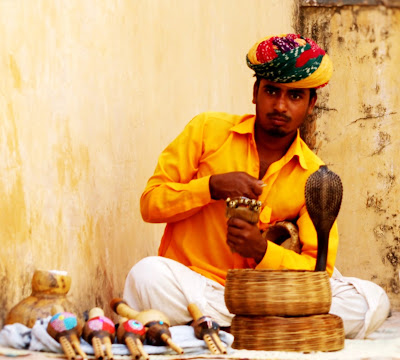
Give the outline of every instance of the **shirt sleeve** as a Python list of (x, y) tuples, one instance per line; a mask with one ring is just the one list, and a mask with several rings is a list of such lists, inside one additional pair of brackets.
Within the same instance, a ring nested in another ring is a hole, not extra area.
[(211, 202), (209, 186), (209, 176), (197, 178), (198, 168), (201, 158), (203, 150), (203, 137), (205, 118), (205, 114), (200, 114), (193, 119), (185, 128), (181, 134), (161, 153), (154, 174), (149, 180), (140, 200), (141, 213), (144, 221), (154, 223), (172, 222), (184, 219), (192, 215), (201, 209), (205, 205)]
[[(315, 268), (317, 253), (317, 234), (313, 224), (307, 212), (304, 207), (297, 222), (300, 240), (302, 244), (302, 249), (300, 254), (282, 247), (268, 240), (268, 247), (264, 257), (260, 263), (255, 267), (258, 269), (273, 269), (277, 270), (286, 269), (290, 269), (294, 270), (298, 269), (309, 270), (314, 270)], [(333, 272), (338, 246), (338, 235), (337, 222), (335, 221), (330, 232), (326, 272), (327, 271), (331, 276)]]

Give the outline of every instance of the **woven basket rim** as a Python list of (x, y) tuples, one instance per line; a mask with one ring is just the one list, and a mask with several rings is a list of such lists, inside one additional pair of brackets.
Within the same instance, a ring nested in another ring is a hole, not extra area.
[(259, 316), (236, 316), (232, 319), (231, 332), (234, 338), (233, 348), (238, 349), (273, 351), (299, 351), (303, 352), (320, 351), (337, 351), (344, 347), (345, 336), (342, 318), (336, 315), (330, 314), (320, 314), (311, 316), (299, 317)]
[(302, 269), (279, 269), (281, 270), (273, 269), (230, 269), (229, 268), (228, 273), (233, 272), (290, 272), (309, 273), (324, 273), (327, 271), (318, 271)]
[(306, 270), (285, 271), (264, 269), (257, 270), (249, 269), (233, 269), (227, 276), (224, 297), (226, 306), (231, 313), (238, 315), (256, 315), (299, 316), (328, 313), (332, 302), (332, 293), (327, 272), (318, 272)]

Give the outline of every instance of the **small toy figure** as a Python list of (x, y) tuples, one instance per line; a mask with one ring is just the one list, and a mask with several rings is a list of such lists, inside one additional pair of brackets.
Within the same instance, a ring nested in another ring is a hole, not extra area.
[(214, 354), (226, 354), (227, 352), (223, 344), (218, 335), (219, 329), (220, 329), (219, 325), (208, 316), (204, 316), (199, 309), (196, 304), (192, 303), (188, 305), (188, 310), (192, 316), (194, 320), (192, 324), (195, 332), (195, 336), (199, 339), (203, 339), (206, 343), (210, 351)]
[(122, 344), (126, 344), (132, 356), (136, 359), (142, 357), (146, 360), (149, 360), (149, 355), (145, 351), (142, 344), (145, 339), (146, 334), (146, 330), (142, 323), (136, 320), (124, 318), (123, 316), (120, 320), (118, 329), (117, 330), (117, 338), (118, 342)]
[(87, 355), (81, 348), (79, 339), (82, 333), (82, 324), (80, 323), (75, 315), (69, 312), (65, 312), (61, 306), (55, 305), (52, 310), (53, 315), (48, 324), (47, 331), (54, 339), (60, 343), (65, 355), (67, 356), (68, 360), (74, 360), (76, 356), (75, 350), (83, 359), (87, 359)]
[(103, 310), (97, 307), (94, 307), (89, 312), (89, 318), (85, 325), (83, 329), (83, 338), (93, 346), (95, 358), (99, 360), (103, 360), (105, 355), (103, 349), (103, 344), (105, 347), (105, 352), (109, 360), (113, 360), (113, 355), (111, 346), (115, 338), (115, 325), (112, 320), (105, 316)]

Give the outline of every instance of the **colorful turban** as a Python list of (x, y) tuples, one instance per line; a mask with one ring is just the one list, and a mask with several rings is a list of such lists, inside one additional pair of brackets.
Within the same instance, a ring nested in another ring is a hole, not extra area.
[(256, 75), (271, 81), (285, 84), (289, 87), (304, 88), (317, 88), (325, 86), (329, 81), (332, 75), (333, 69), (332, 63), (328, 55), (312, 40), (297, 34), (285, 34), (283, 35), (266, 37), (259, 41), (251, 48), (246, 57), (247, 64), (251, 69), (255, 71)]

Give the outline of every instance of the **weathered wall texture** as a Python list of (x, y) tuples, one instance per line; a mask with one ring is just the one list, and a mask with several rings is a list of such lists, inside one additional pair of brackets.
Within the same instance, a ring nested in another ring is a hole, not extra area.
[(72, 278), (70, 297), (82, 311), (94, 306), (104, 307), (109, 315), (108, 304), (110, 298), (121, 295), (126, 274), (132, 265), (144, 256), (156, 253), (163, 225), (144, 224), (139, 213), (139, 199), (148, 177), (152, 174), (160, 151), (182, 130), (187, 121), (200, 111), (215, 110), (243, 113), (252, 111), (251, 90), (253, 79), (245, 64), (245, 54), (256, 40), (270, 33), (291, 32), (292, 0), (247, 1), (237, 0), (84, 0), (57, 1), (49, 0), (2, 0), (0, 7), (0, 327), (11, 307), (30, 294), (32, 273), (36, 269), (66, 270)]
[(330, 168), (341, 176), (344, 186), (344, 198), (339, 218), (340, 244), (337, 262), (337, 267), (343, 274), (371, 280), (385, 288), (390, 296), (393, 307), (400, 308), (399, 260), (400, 256), (400, 205), (398, 199), (400, 192), (399, 178), (400, 174), (399, 146), (400, 140), (400, 80), (398, 73), (400, 54), (399, 38), (400, 34), (400, 9), (368, 6), (340, 7), (301, 7), (300, 31), (320, 42), (329, 53), (334, 63), (335, 69), (331, 83), (321, 90), (316, 118), (308, 123), (305, 130), (307, 140), (317, 154), (326, 161)]

